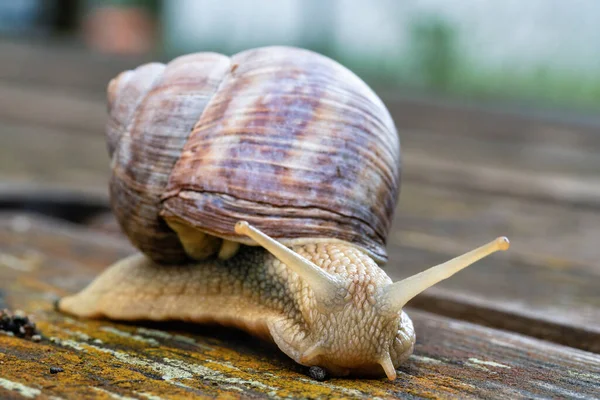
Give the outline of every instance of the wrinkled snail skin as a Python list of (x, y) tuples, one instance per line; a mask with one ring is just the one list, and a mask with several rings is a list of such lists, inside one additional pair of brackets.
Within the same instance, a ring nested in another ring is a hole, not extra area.
[(166, 267), (157, 264), (141, 254), (137, 254), (115, 264), (79, 294), (61, 299), (58, 307), (63, 311), (80, 317), (95, 318), (105, 317), (116, 320), (180, 320), (202, 323), (214, 322), (227, 326), (233, 326), (265, 339), (273, 340), (283, 352), (299, 363), (308, 366), (317, 365), (325, 368), (333, 375), (382, 375), (381, 360), (389, 354), (393, 367), (397, 367), (412, 353), (415, 337), (411, 321), (405, 313), (382, 314), (376, 299), (378, 288), (392, 283), (389, 277), (364, 253), (351, 246), (320, 244), (293, 246), (294, 251), (340, 279), (348, 297), (331, 309), (320, 310), (311, 289), (302, 279), (269, 253), (260, 248), (243, 246), (236, 256), (226, 261), (215, 259), (193, 264)]
[(197, 53), (179, 57), (167, 64), (151, 63), (120, 74), (109, 83), (107, 137), (112, 173), (109, 185), (112, 209), (124, 233), (140, 252), (113, 264), (80, 293), (60, 299), (57, 309), (78, 317), (123, 320), (174, 320), (231, 325), (273, 342), (287, 355), (302, 365), (324, 367), (332, 376), (385, 376), (395, 380), (397, 367), (413, 353), (415, 338), (412, 322), (403, 310), (407, 302), (422, 291), (493, 252), (508, 249), (508, 239), (500, 238), (447, 262), (394, 284), (381, 268), (387, 261), (386, 244), (400, 188), (400, 143), (394, 124), (382, 101), (361, 79), (335, 61), (310, 51), (287, 47), (267, 47), (249, 50), (229, 57), (213, 53)]

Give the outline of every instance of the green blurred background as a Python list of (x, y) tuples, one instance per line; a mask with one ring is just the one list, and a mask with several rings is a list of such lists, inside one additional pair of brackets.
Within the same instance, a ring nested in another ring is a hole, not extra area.
[[(252, 47), (275, 44), (293, 45), (317, 50), (343, 63), (380, 91), (388, 90), (401, 94), (446, 96), (476, 101), (485, 100), (581, 110), (595, 110), (600, 98), (600, 0), (404, 0), (400, 1), (336, 0), (219, 0), (13, 0), (0, 3), (0, 32), (5, 35), (36, 35), (80, 40), (95, 51), (107, 53), (151, 55), (157, 59), (166, 60), (187, 52), (212, 50), (230, 54)], [(130, 38), (117, 46), (115, 38)]]

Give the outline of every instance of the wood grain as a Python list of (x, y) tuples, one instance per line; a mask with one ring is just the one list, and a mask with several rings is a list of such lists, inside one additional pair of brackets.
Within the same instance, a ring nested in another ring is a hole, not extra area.
[(99, 188), (106, 190), (108, 184), (109, 164), (104, 137), (102, 131), (93, 136), (85, 136), (68, 133), (58, 128), (43, 127), (14, 123), (10, 123), (0, 119), (0, 181), (7, 182), (15, 182), (42, 183), (48, 185), (69, 185), (91, 190)]
[(518, 264), (536, 266), (550, 270), (568, 271), (574, 269), (583, 270), (600, 278), (600, 271), (597, 266), (599, 251), (596, 240), (600, 235), (600, 213), (594, 210), (562, 206), (558, 204), (543, 204), (536, 201), (515, 197), (465, 191), (459, 188), (451, 188), (408, 182), (403, 188), (393, 228), (398, 234), (391, 237), (389, 243), (397, 244), (417, 245), (420, 240), (422, 249), (449, 255), (480, 245), (498, 236), (507, 235), (511, 241), (510, 251), (492, 257), (507, 259)]
[[(600, 179), (596, 173), (600, 168), (600, 140), (596, 134), (600, 124), (592, 129), (586, 124), (550, 122), (503, 114), (505, 130), (497, 131), (498, 119), (487, 114), (469, 114), (466, 123), (454, 123), (457, 117), (444, 112), (439, 118), (446, 118), (446, 126), (426, 104), (416, 110), (410, 119), (406, 117), (406, 108), (414, 110), (414, 105), (405, 100), (388, 103), (401, 136), (404, 180), (508, 196), (530, 198), (545, 202), (592, 208), (600, 208)], [(104, 90), (81, 93), (76, 93), (11, 83), (0, 83), (0, 119), (3, 125), (0, 129), (0, 137), (12, 141), (17, 134), (27, 131), (28, 143), (45, 145), (54, 134), (48, 134), (47, 130), (75, 136), (91, 135), (89, 146), (99, 146), (98, 141), (103, 142), (107, 117)], [(11, 154), (18, 156), (28, 154), (30, 150), (17, 146)], [(85, 150), (86, 146), (79, 146), (88, 139), (77, 138), (78, 148)], [(96, 164), (99, 170), (109, 164), (105, 162)], [(92, 161), (104, 152), (96, 150)], [(79, 152), (73, 152), (70, 158), (76, 160)], [(85, 167), (89, 163), (87, 157), (81, 165)], [(63, 141), (51, 142), (54, 147)]]
[[(309, 381), (304, 372), (274, 348), (232, 330), (174, 324), (137, 326), (68, 319), (52, 310), (52, 299), (84, 286), (106, 265), (133, 251), (106, 213), (109, 165), (104, 137), (106, 84), (116, 73), (148, 61), (98, 56), (72, 45), (36, 44), (0, 41), (0, 209), (9, 210), (0, 216), (0, 307), (22, 308), (34, 314), (46, 338), (39, 345), (0, 334), (0, 398), (22, 398), (23, 394), (65, 397), (143, 397), (151, 393), (167, 399), (187, 396), (274, 397), (375, 397), (592, 398), (600, 392), (599, 356), (573, 348), (600, 352), (600, 273), (596, 240), (600, 235), (600, 157), (600, 118), (537, 112), (524, 108), (493, 108), (383, 94), (401, 135), (403, 159), (403, 185), (393, 230), (389, 239), (390, 261), (387, 272), (396, 280), (460, 254), (501, 234), (511, 237), (511, 251), (486, 259), (415, 298), (410, 304), (418, 338), (415, 356), (400, 370), (397, 382), (336, 380), (320, 383)], [(15, 210), (35, 211), (90, 225), (83, 227), (38, 216), (19, 214)], [(65, 373), (49, 374), (49, 366), (64, 366)], [(530, 337), (570, 346), (565, 347)]]
[[(403, 97), (381, 90), (382, 95), (400, 132), (405, 161), (403, 171), (404, 179), (513, 196), (522, 196), (568, 204), (598, 207), (600, 203), (600, 180), (596, 172), (600, 169), (600, 137), (596, 134), (600, 128), (600, 118), (567, 113), (545, 112), (526, 107), (486, 106), (412, 97)], [(151, 59), (152, 55), (142, 58), (124, 58), (105, 56), (87, 51), (72, 43), (31, 43), (0, 41), (0, 118), (5, 121), (83, 134), (103, 135), (106, 118), (105, 89), (108, 81), (122, 70), (132, 68)]]
[(461, 105), (402, 98), (393, 100), (386, 99), (401, 135), (404, 160), (403, 179), (441, 186), (486, 192), (498, 195), (522, 197), (574, 206), (597, 207), (600, 203), (600, 180), (597, 175), (600, 168), (600, 137), (596, 134), (600, 128), (600, 119), (592, 117), (561, 115), (557, 113), (537, 115), (533, 109), (512, 110)]
[[(514, 242), (510, 252), (486, 260), (415, 299), (413, 304), (424, 309), (504, 329), (509, 329), (587, 350), (599, 351), (600, 309), (596, 292), (600, 279), (596, 265), (599, 253), (596, 244), (600, 219), (594, 208), (573, 207), (573, 202), (566, 201), (541, 202), (531, 195), (533, 186), (526, 181), (533, 175), (525, 172), (518, 174), (526, 191), (519, 196), (499, 185), (501, 193), (488, 189), (499, 182), (493, 179), (479, 181), (470, 176), (466, 180), (458, 171), (443, 167), (424, 167), (417, 172), (409, 172), (423, 164), (424, 159), (406, 154), (405, 178), (393, 231), (390, 237), (390, 274), (397, 279), (443, 261), (499, 235), (507, 235)], [(27, 193), (27, 182), (35, 182), (40, 196), (48, 196), (51, 188), (69, 188), (106, 196), (108, 160), (102, 135), (92, 136), (14, 123), (0, 123), (0, 168), (12, 193), (9, 200), (5, 196), (4, 205), (13, 207), (18, 198), (15, 184)], [(468, 167), (476, 174), (481, 174), (485, 167)], [(593, 203), (600, 197), (592, 193), (590, 198)], [(499, 268), (496, 259), (507, 261)], [(477, 184), (482, 190), (471, 190)]]
[(512, 244), (509, 251), (492, 255), (418, 296), (409, 304), (423, 309), (495, 327), (519, 332), (590, 351), (600, 352), (600, 271), (597, 267), (598, 252), (597, 239), (600, 235), (600, 215), (596, 212), (537, 203), (520, 199), (457, 191), (425, 185), (406, 184), (404, 190), (393, 232), (389, 239), (390, 262), (386, 268), (393, 279), (400, 279), (447, 260), (502, 235), (508, 236)]
[[(0, 334), (0, 361), (2, 365), (1, 396), (9, 398), (30, 394), (37, 397), (110, 396), (177, 398), (191, 395), (263, 398), (301, 397), (306, 398), (352, 398), (439, 397), (503, 398), (592, 397), (600, 388), (600, 356), (411, 309), (418, 336), (415, 354), (399, 371), (399, 378), (391, 383), (384, 379), (358, 380), (337, 379), (321, 382), (310, 381), (304, 370), (285, 357), (274, 347), (232, 330), (183, 324), (133, 325), (115, 324), (108, 321), (91, 321), (71, 319), (53, 310), (52, 299), (83, 287), (106, 265), (132, 251), (123, 241), (51, 219), (17, 214), (0, 215), (0, 290), (4, 303), (14, 309), (21, 309), (33, 315), (44, 337), (40, 344)], [(51, 366), (63, 367), (64, 372), (55, 374), (48, 373)]]
[[(600, 179), (594, 176), (572, 175), (564, 173), (533, 172), (526, 169), (517, 169), (514, 164), (507, 168), (492, 167), (488, 165), (469, 161), (443, 160), (448, 157), (439, 157), (416, 153), (410, 153), (405, 155), (405, 179), (434, 186), (450, 188), (467, 191), (474, 191), (508, 197), (529, 199), (538, 201), (542, 203), (552, 203), (581, 208), (600, 209)], [(583, 163), (584, 167), (590, 165)]]
[(109, 80), (122, 70), (133, 68), (149, 59), (145, 57), (116, 57), (103, 54), (95, 53), (83, 47), (81, 43), (64, 40), (30, 41), (8, 40), (4, 38), (0, 43), (0, 80), (14, 82), (21, 84), (52, 89), (100, 93), (104, 91)]
[(14, 84), (0, 83), (0, 120), (8, 122), (21, 122), (28, 125), (58, 129), (62, 131), (73, 132), (80, 134), (91, 134), (103, 137), (106, 120), (105, 112), (106, 106), (102, 92), (98, 95), (92, 95), (85, 93), (67, 93), (54, 89), (48, 89)]
[[(583, 349), (600, 352), (600, 306), (597, 291), (600, 275), (596, 266), (597, 252), (595, 238), (599, 236), (600, 216), (594, 212), (478, 193), (460, 192), (408, 182), (404, 187), (397, 217), (389, 240), (390, 262), (386, 268), (393, 279), (399, 279), (451, 258), (500, 235), (508, 235), (513, 244), (509, 252), (495, 255), (482, 261), (416, 298), (412, 305), (423, 309), (491, 326), (515, 331)], [(32, 209), (77, 221), (83, 221), (106, 206), (106, 196), (82, 196), (67, 190), (62, 191), (34, 190), (25, 191), (26, 186), (8, 186), (4, 190), (2, 204), (9, 207), (30, 202)], [(103, 230), (117, 232), (120, 228), (105, 217)], [(35, 197), (45, 200), (31, 203)]]

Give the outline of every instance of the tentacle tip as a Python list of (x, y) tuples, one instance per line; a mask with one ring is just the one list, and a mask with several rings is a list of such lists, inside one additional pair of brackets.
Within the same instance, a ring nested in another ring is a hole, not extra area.
[(397, 374), (395, 370), (391, 371), (386, 371), (386, 375), (389, 381), (395, 381), (397, 377)]
[(234, 229), (237, 234), (244, 235), (248, 232), (249, 226), (248, 222), (246, 221), (238, 221), (235, 225)]
[(379, 362), (379, 363), (383, 369), (387, 377), (390, 381), (394, 381), (397, 377), (397, 373), (389, 355), (386, 355), (386, 356), (382, 358)]
[(508, 238), (504, 236), (496, 239), (496, 242), (499, 249), (500, 250), (504, 251), (509, 249), (510, 245), (510, 242)]
[(306, 364), (315, 361), (315, 358), (322, 354), (323, 350), (321, 346), (321, 343), (316, 343), (301, 354), (299, 359), (301, 364)]

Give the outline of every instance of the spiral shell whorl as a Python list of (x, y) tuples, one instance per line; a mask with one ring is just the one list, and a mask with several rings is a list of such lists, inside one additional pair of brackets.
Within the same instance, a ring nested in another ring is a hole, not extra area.
[(287, 244), (336, 239), (351, 243), (365, 250), (378, 262), (383, 263), (387, 260), (385, 245), (399, 191), (399, 141), (392, 119), (380, 99), (356, 75), (332, 60), (309, 51), (284, 47), (266, 47), (233, 55), (231, 72), (226, 75), (195, 126), (171, 175), (163, 201), (162, 216), (169, 220), (186, 223), (212, 235), (251, 244), (248, 240), (235, 235), (232, 230), (235, 222), (243, 218), (271, 236)]
[(359, 247), (381, 264), (387, 260), (385, 246), (399, 191), (400, 181), (399, 141), (392, 119), (382, 102), (360, 78), (331, 59), (310, 51), (287, 47), (266, 47), (247, 51), (228, 57), (213, 53), (198, 53), (180, 57), (167, 64), (151, 63), (121, 74), (108, 85), (109, 120), (107, 138), (113, 173), (110, 184), (112, 206), (122, 228), (136, 247), (159, 263), (178, 263), (192, 258), (202, 258), (217, 251), (221, 238), (253, 245), (247, 238), (236, 235), (233, 228), (237, 220), (246, 220), (269, 235), (289, 245), (320, 241), (342, 241)]
[(179, 157), (188, 136), (229, 66), (229, 58), (212, 53), (203, 53), (179, 57), (167, 65), (152, 63), (121, 74), (109, 84), (108, 97), (110, 120), (107, 130), (108, 153), (112, 156), (112, 174), (110, 186), (112, 208), (122, 228), (134, 245), (159, 263), (180, 263), (188, 258), (177, 236), (160, 217), (160, 197), (163, 193), (173, 166)]

